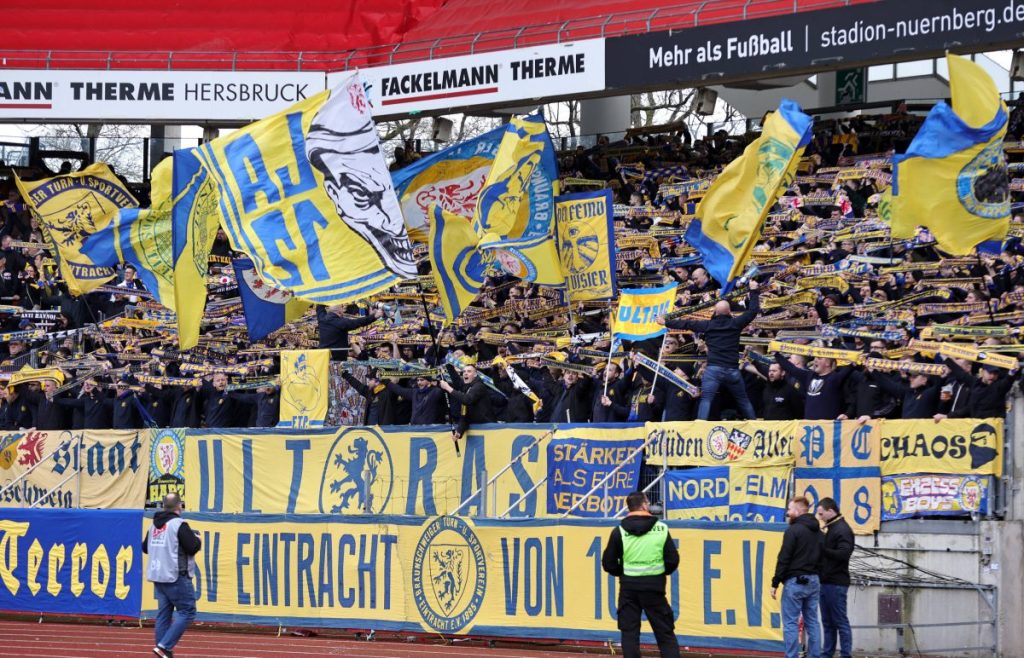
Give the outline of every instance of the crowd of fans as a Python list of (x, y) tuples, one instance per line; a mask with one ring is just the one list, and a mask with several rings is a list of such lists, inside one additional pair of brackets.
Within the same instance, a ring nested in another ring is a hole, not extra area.
[[(883, 190), (891, 183), (891, 153), (905, 149), (921, 120), (916, 115), (902, 114), (819, 123), (795, 181), (770, 214), (754, 256), (749, 297), (738, 295), (712, 309), (720, 288), (681, 236), (708, 181), (755, 137), (721, 132), (696, 140), (684, 125), (626, 133), (625, 139), (559, 154), (564, 190), (612, 188), (616, 201), (616, 264), (620, 288), (677, 283), (676, 316), (666, 337), (628, 344), (609, 359), (608, 317), (615, 301), (564, 305), (560, 293), (498, 274), (490, 278), (482, 294), (455, 325), (444, 328), (421, 290), (430, 279), (426, 249), (420, 248), (422, 282), (356, 306), (319, 308), (255, 345), (245, 333), (226, 237), (219, 234), (211, 259), (210, 296), (200, 349), (179, 355), (172, 337), (147, 319), (162, 317), (130, 265), (109, 285), (82, 297), (71, 296), (60, 278), (49, 243), (12, 185), (0, 210), (0, 340), (5, 345), (0, 370), (5, 379), (27, 364), (61, 369), (65, 383), (29, 383), (2, 389), (0, 428), (80, 429), (163, 427), (268, 427), (277, 424), (279, 397), (272, 358), (280, 348), (331, 348), (341, 390), (354, 389), (360, 404), (347, 411), (353, 422), (384, 425), (451, 423), (458, 432), (475, 423), (683, 421), (697, 418), (832, 419), (1001, 417), (1018, 371), (912, 352), (907, 343), (933, 325), (990, 328), (932, 340), (966, 338), (994, 352), (1020, 355), (1018, 327), (1024, 323), (1024, 280), (1018, 216), (1000, 252), (963, 258), (944, 257), (925, 231), (912, 240), (893, 241), (878, 213)], [(881, 359), (937, 365), (928, 375), (840, 362), (834, 359), (765, 352), (770, 340), (859, 351)], [(658, 360), (696, 388), (688, 391), (642, 367), (636, 353)], [(736, 345), (719, 346), (722, 322), (736, 330)], [(540, 402), (520, 389), (497, 357), (502, 357)], [(1007, 137), (1011, 173), (1020, 148)], [(416, 159), (410, 149), (402, 149), (399, 165)], [(818, 286), (802, 286), (808, 277), (819, 277)]]

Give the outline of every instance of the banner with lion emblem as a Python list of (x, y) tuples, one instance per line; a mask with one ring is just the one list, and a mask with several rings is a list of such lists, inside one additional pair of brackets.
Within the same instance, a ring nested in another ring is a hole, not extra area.
[(30, 182), (15, 178), (19, 191), (59, 251), (61, 274), (73, 296), (89, 292), (112, 278), (115, 272), (111, 267), (99, 266), (81, 252), (82, 244), (89, 236), (106, 228), (118, 210), (138, 207), (138, 202), (123, 185), (106, 164), (98, 162), (78, 172)]

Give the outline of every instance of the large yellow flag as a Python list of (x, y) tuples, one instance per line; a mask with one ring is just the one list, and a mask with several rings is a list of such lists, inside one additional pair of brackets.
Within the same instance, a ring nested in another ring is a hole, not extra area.
[(280, 354), (281, 360), (281, 376), (280, 421), (277, 427), (310, 428), (323, 426), (328, 407), (330, 350), (282, 350)]
[(156, 301), (171, 310), (175, 310), (174, 280), (171, 231), (171, 162), (168, 158), (153, 169), (151, 179), (151, 207), (147, 209), (133, 208), (124, 208), (117, 211), (108, 226), (86, 238), (79, 251), (96, 265), (113, 267), (120, 263), (128, 263), (134, 265), (146, 289), (153, 294)]
[(436, 205), (430, 208), (431, 218), (429, 228), (429, 257), (440, 300), (448, 322), (454, 321), (475, 298), (485, 281), (485, 273), (494, 255), (477, 249), (477, 237), (468, 219), (448, 212)]
[(179, 149), (173, 155), (173, 171), (171, 223), (173, 255), (174, 300), (177, 316), (179, 348), (183, 350), (197, 346), (207, 295), (206, 281), (209, 255), (216, 236), (220, 217), (218, 210), (219, 194), (213, 179), (201, 165), (196, 149)]
[(703, 255), (705, 268), (723, 285), (723, 292), (727, 292), (742, 272), (760, 236), (761, 228), (767, 215), (778, 198), (792, 180), (804, 149), (811, 139), (812, 119), (801, 111), (797, 104), (789, 100), (782, 100), (778, 111), (767, 115), (761, 136), (749, 145), (741, 156), (728, 165), (715, 180), (696, 209), (696, 217), (690, 224), (684, 238)]
[(261, 278), (276, 288), (289, 290), (302, 299), (329, 305), (359, 300), (416, 275), (416, 263), (365, 93), (356, 73), (331, 90), (325, 91), (233, 133), (198, 147), (200, 162), (217, 185), (222, 224), (234, 249), (247, 253)]
[(84, 294), (102, 285), (114, 276), (113, 268), (98, 266), (81, 252), (83, 241), (89, 236), (107, 227), (119, 209), (138, 207), (138, 202), (116, 177), (105, 163), (94, 164), (79, 172), (32, 182), (16, 180), (20, 193), (57, 247), (61, 273), (72, 295)]
[(952, 101), (952, 108), (942, 101), (933, 107), (905, 154), (895, 156), (892, 197), (892, 237), (897, 238), (912, 238), (918, 226), (927, 226), (941, 249), (955, 255), (969, 254), (979, 243), (990, 240), (1002, 240), (1008, 232), (1010, 213), (1009, 181), (1003, 148), (1008, 119), (1007, 110), (991, 77), (979, 66), (970, 60), (949, 53), (947, 57)]

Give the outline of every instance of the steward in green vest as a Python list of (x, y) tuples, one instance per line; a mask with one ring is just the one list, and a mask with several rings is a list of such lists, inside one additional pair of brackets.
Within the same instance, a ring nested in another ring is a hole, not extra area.
[(627, 495), (626, 502), (629, 513), (613, 531), (602, 557), (602, 565), (605, 571), (619, 578), (618, 609), (618, 621), (624, 658), (640, 658), (641, 613), (646, 613), (652, 627), (662, 658), (679, 658), (679, 646), (674, 631), (674, 614), (666, 598), (666, 577), (678, 569), (679, 553), (670, 536), (668, 526), (650, 513), (648, 500), (643, 492), (638, 491)]

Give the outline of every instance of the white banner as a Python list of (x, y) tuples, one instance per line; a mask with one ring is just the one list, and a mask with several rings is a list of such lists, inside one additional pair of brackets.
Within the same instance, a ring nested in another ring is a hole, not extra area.
[(167, 121), (228, 121), (249, 122), (278, 112), (325, 89), (325, 74), (321, 72), (195, 71), (93, 71), (71, 70), (0, 70), (0, 120)]
[[(434, 110), (460, 110), (467, 107), (498, 103), (525, 101), (599, 91), (605, 89), (604, 39), (592, 39), (583, 41), (508, 50), (363, 69), (359, 71), (367, 87), (367, 93), (377, 118)], [(346, 74), (331, 73), (327, 76), (329, 85)]]

